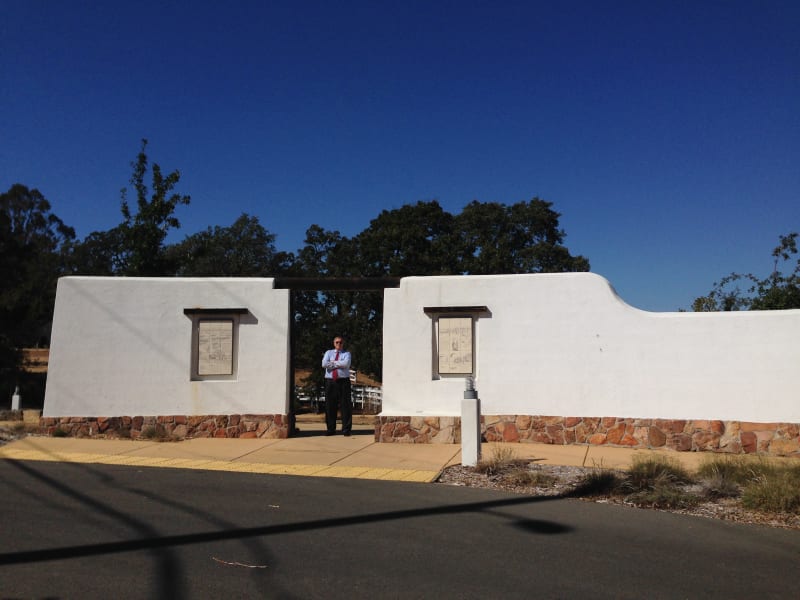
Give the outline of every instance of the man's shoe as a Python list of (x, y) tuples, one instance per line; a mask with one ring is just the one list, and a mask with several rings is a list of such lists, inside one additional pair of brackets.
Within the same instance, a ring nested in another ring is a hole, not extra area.
[(347, 431), (349, 432), (345, 432), (342, 434), (346, 437), (350, 437), (351, 436), (351, 432)]
[(326, 432), (325, 436), (331, 436), (335, 435), (335, 432)]

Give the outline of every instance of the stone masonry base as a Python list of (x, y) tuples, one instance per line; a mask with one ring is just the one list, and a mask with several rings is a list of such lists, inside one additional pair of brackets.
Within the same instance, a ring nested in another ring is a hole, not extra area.
[[(512, 415), (483, 415), (481, 419), (482, 441), (556, 444), (561, 445), (583, 444), (645, 449), (667, 448), (678, 451), (704, 451), (737, 454), (759, 454), (800, 457), (800, 423), (759, 423), (713, 420), (680, 420), (604, 417), (575, 417)], [(433, 417), (377, 416), (375, 428), (375, 439), (379, 442), (412, 443), (461, 443), (460, 417)]]
[(100, 435), (106, 437), (118, 437), (134, 439), (151, 438), (284, 438), (288, 437), (288, 418), (284, 415), (247, 415), (185, 416), (180, 415), (164, 416), (80, 417), (43, 417), (38, 421), (43, 434), (77, 437), (90, 437)]
[[(481, 420), (482, 442), (538, 443), (562, 445), (600, 445), (638, 449), (655, 449), (664, 448), (680, 451), (703, 451), (736, 454), (757, 454), (800, 457), (800, 423), (760, 423), (713, 420), (683, 420), (601, 417), (572, 417), (517, 415), (482, 415)], [(38, 423), (43, 434), (80, 437), (167, 438), (288, 438), (290, 425), (287, 415), (257, 415), (78, 417), (41, 417)], [(376, 416), (375, 421), (375, 441), (386, 443), (431, 443), (456, 444), (461, 442), (461, 417), (436, 417)]]

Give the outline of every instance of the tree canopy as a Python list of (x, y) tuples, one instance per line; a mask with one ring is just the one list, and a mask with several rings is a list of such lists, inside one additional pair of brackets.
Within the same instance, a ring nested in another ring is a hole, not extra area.
[(57, 278), (66, 272), (73, 240), (75, 236), (74, 230), (63, 223), (51, 210), (50, 204), (37, 189), (30, 189), (21, 184), (16, 184), (0, 196), (0, 277), (3, 283), (0, 292), (0, 313), (2, 317), (2, 329), (0, 335), (8, 336), (16, 344), (36, 345), (49, 339), (49, 330)]
[(48, 345), (57, 279), (67, 272), (72, 246), (75, 236), (74, 230), (63, 223), (51, 210), (50, 204), (38, 189), (31, 189), (21, 184), (15, 184), (0, 197), (0, 308), (0, 394), (9, 399), (16, 385), (24, 386), (26, 382), (19, 369), (21, 348)]
[(435, 201), (425, 202), (421, 201), (413, 205), (406, 205), (398, 209), (382, 211), (363, 232), (356, 236), (354, 252), (361, 273), (365, 276), (385, 276), (440, 275), (456, 273), (458, 259), (452, 245), (454, 238), (454, 218)]
[(275, 235), (267, 231), (260, 223), (258, 217), (242, 214), (230, 227), (216, 227), (188, 236), (181, 242), (167, 247), (165, 254), (168, 263), (174, 266), (174, 273), (179, 276), (270, 276), (284, 271), (291, 259), (288, 254), (277, 251), (275, 247)]
[[(751, 273), (742, 274), (734, 272), (715, 283), (707, 295), (696, 298), (693, 303), (693, 310), (698, 312), (751, 310), (776, 310), (800, 308), (800, 259), (794, 261), (794, 256), (798, 253), (797, 244), (798, 232), (779, 236), (779, 244), (772, 250), (773, 266), (772, 271), (766, 276), (760, 278)], [(785, 272), (778, 268), (784, 264)]]
[(565, 233), (559, 227), (560, 214), (552, 210), (552, 203), (536, 198), (526, 202), (518, 202), (510, 206), (497, 203), (482, 203), (474, 201), (467, 205), (456, 218), (461, 263), (458, 268), (462, 272), (472, 274), (525, 273), (589, 271), (589, 261), (584, 257), (571, 255), (563, 244)]
[(141, 149), (135, 162), (131, 163), (133, 173), (130, 182), (136, 192), (137, 211), (133, 213), (127, 200), (127, 187), (121, 190), (121, 211), (124, 219), (123, 223), (119, 226), (123, 243), (122, 269), (126, 275), (139, 276), (154, 276), (163, 275), (168, 268), (164, 243), (168, 230), (180, 228), (180, 222), (174, 213), (178, 205), (189, 205), (190, 196), (177, 194), (174, 190), (180, 179), (180, 173), (177, 169), (164, 176), (159, 165), (154, 162), (151, 169), (152, 189), (149, 191), (144, 181), (148, 166), (148, 158), (145, 152), (148, 140), (142, 140)]
[(75, 248), (73, 266), (75, 273), (91, 275), (164, 276), (173, 275), (179, 266), (171, 261), (172, 255), (167, 252), (165, 241), (169, 230), (180, 228), (180, 222), (175, 214), (177, 206), (190, 204), (190, 196), (180, 194), (174, 191), (180, 180), (180, 172), (176, 169), (165, 176), (159, 164), (153, 163), (151, 169), (151, 188), (146, 185), (145, 180), (150, 164), (146, 152), (147, 142), (145, 138), (135, 161), (131, 162), (132, 172), (130, 183), (136, 194), (136, 211), (133, 210), (128, 199), (128, 189), (123, 187), (120, 193), (121, 197), (120, 208), (123, 221), (108, 231), (92, 232)]
[(368, 228), (354, 238), (358, 265), (362, 274), (370, 276), (448, 275), (457, 274), (498, 274), (589, 271), (589, 261), (584, 257), (571, 255), (563, 243), (565, 233), (559, 227), (560, 214), (552, 210), (552, 203), (534, 197), (528, 202), (519, 202), (509, 206), (495, 202), (483, 203), (473, 200), (456, 216), (444, 211), (437, 201), (420, 202), (392, 210), (384, 210), (370, 224)]

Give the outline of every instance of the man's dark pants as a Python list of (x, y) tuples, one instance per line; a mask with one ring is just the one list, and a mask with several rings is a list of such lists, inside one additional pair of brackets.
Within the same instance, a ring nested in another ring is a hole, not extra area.
[(336, 428), (337, 412), (341, 407), (342, 421), (342, 433), (346, 434), (350, 434), (352, 429), (352, 414), (351, 383), (349, 377), (344, 377), (336, 380), (330, 379), (325, 379), (326, 399), (326, 425), (328, 434), (335, 434)]

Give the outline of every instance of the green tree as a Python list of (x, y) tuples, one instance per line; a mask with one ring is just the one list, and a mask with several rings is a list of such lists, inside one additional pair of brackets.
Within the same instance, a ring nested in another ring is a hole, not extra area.
[(130, 182), (136, 194), (136, 212), (129, 203), (127, 187), (121, 190), (121, 210), (123, 221), (111, 230), (93, 232), (74, 247), (72, 271), (76, 274), (93, 275), (154, 276), (173, 276), (178, 266), (173, 262), (174, 254), (168, 254), (165, 240), (169, 231), (180, 227), (180, 222), (174, 213), (179, 205), (189, 205), (190, 196), (177, 194), (174, 190), (180, 180), (180, 173), (177, 169), (165, 176), (157, 163), (152, 164), (152, 184), (150, 190), (145, 183), (149, 162), (146, 152), (147, 140), (142, 140), (141, 148), (136, 160), (130, 164), (133, 170)]
[(3, 315), (3, 333), (10, 334), (17, 345), (34, 345), (48, 342), (57, 278), (66, 272), (75, 232), (52, 213), (50, 204), (38, 190), (16, 184), (0, 197), (0, 277), (3, 283), (0, 295), (0, 309)]
[(229, 227), (209, 227), (206, 231), (188, 236), (183, 242), (167, 247), (166, 254), (167, 262), (176, 266), (176, 274), (180, 276), (247, 276), (264, 277), (280, 275), (287, 271), (292, 262), (292, 255), (277, 251), (275, 245), (275, 235), (267, 231), (260, 223), (257, 217), (243, 214)]
[[(20, 356), (18, 349), (25, 347), (49, 345), (57, 278), (67, 272), (75, 232), (51, 212), (51, 205), (37, 189), (30, 189), (21, 184), (16, 184), (0, 196), (0, 299), (0, 372), (2, 376), (2, 393), (4, 398), (9, 398), (15, 384), (25, 379), (20, 369)], [(30, 396), (29, 390), (24, 390), (23, 397)], [(33, 395), (40, 395), (40, 389)]]
[(121, 190), (121, 211), (124, 219), (118, 228), (122, 247), (120, 252), (115, 254), (119, 257), (118, 274), (132, 276), (155, 276), (172, 274), (174, 268), (167, 259), (164, 242), (169, 230), (180, 228), (180, 222), (174, 214), (179, 205), (188, 205), (191, 198), (187, 195), (181, 195), (173, 191), (180, 180), (180, 172), (175, 170), (165, 176), (157, 163), (152, 164), (152, 188), (148, 189), (145, 180), (149, 164), (146, 152), (147, 140), (143, 138), (140, 153), (132, 164), (133, 172), (130, 182), (136, 193), (136, 213), (132, 212), (127, 196), (127, 187)]
[(304, 247), (298, 252), (297, 261), (298, 274), (307, 277), (343, 277), (357, 275), (358, 265), (355, 259), (353, 241), (341, 235), (339, 231), (326, 230), (318, 225), (314, 224), (307, 229)]
[(73, 274), (97, 276), (109, 276), (124, 273), (127, 254), (125, 250), (125, 242), (123, 236), (123, 231), (119, 226), (106, 231), (92, 232), (81, 241), (76, 243), (72, 254), (71, 269)]
[(497, 202), (483, 203), (474, 200), (455, 216), (443, 210), (437, 201), (420, 202), (389, 211), (384, 209), (355, 240), (360, 269), (363, 274), (372, 276), (389, 275), (394, 276), (464, 274), (502, 274), (575, 271), (589, 271), (589, 261), (583, 256), (573, 256), (563, 244), (565, 233), (559, 226), (559, 214), (552, 209), (552, 203), (535, 198), (526, 202), (519, 202), (509, 206)]
[(565, 232), (558, 227), (560, 214), (552, 210), (552, 203), (535, 198), (527, 202), (519, 202), (509, 206), (498, 203), (482, 203), (474, 201), (467, 205), (456, 218), (455, 224), (456, 238), (460, 243), (460, 272), (472, 274), (498, 274), (589, 271), (589, 261), (583, 256), (572, 256), (563, 243)]
[[(797, 247), (798, 232), (779, 236), (779, 244), (772, 250), (773, 264), (772, 272), (767, 276), (760, 278), (751, 273), (744, 274), (732, 273), (716, 282), (708, 294), (695, 299), (693, 303), (693, 311), (701, 312), (751, 310), (776, 310), (800, 308), (800, 258), (793, 263), (794, 257), (798, 252)], [(786, 274), (779, 269), (781, 262), (786, 263), (790, 270)]]
[(369, 227), (354, 239), (359, 272), (364, 276), (446, 275), (458, 273), (458, 254), (454, 250), (454, 217), (446, 211), (435, 201), (422, 201), (396, 209), (383, 211), (371, 221)]

